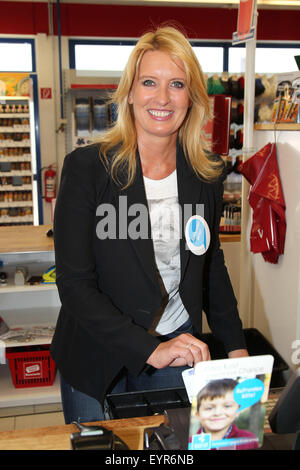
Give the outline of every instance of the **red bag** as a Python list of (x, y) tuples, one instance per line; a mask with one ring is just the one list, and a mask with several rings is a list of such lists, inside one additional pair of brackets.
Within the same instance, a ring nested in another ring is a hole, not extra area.
[(250, 237), (250, 247), (252, 252), (257, 253), (261, 252), (266, 262), (277, 263), (280, 254), (284, 254), (284, 248), (286, 228), (285, 205), (276, 154), (276, 145), (269, 143), (246, 161), (239, 166), (239, 170), (249, 182), (251, 186), (248, 197), (249, 203), (253, 210), (253, 218)]

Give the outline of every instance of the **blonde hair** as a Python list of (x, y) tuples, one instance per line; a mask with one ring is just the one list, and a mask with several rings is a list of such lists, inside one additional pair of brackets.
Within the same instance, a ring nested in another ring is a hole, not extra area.
[[(206, 91), (206, 84), (204, 76), (198, 61), (190, 44), (184, 35), (178, 30), (171, 26), (163, 26), (154, 31), (145, 33), (138, 41), (130, 56), (121, 78), (117, 89), (113, 95), (112, 102), (118, 106), (117, 119), (114, 125), (104, 135), (99, 141), (101, 158), (110, 168), (112, 178), (119, 183), (118, 170), (127, 171), (127, 187), (133, 182), (136, 171), (136, 161), (137, 139), (133, 112), (132, 107), (128, 102), (128, 97), (141, 60), (145, 52), (151, 50), (159, 50), (165, 52), (174, 57), (181, 59), (185, 67), (189, 97), (192, 104), (179, 130), (179, 140), (183, 148), (185, 156), (190, 163), (197, 176), (201, 179), (213, 181), (218, 178), (222, 170), (222, 162), (211, 159), (206, 151), (205, 143), (202, 133), (203, 126), (210, 116), (209, 98)], [(112, 155), (111, 161), (108, 156), (110, 151)]]

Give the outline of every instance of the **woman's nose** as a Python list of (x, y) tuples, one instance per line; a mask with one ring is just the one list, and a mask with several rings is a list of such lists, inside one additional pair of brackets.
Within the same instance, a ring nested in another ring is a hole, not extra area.
[(169, 90), (167, 86), (160, 86), (157, 91), (156, 99), (157, 99), (158, 104), (162, 105), (166, 105), (170, 100), (169, 95)]

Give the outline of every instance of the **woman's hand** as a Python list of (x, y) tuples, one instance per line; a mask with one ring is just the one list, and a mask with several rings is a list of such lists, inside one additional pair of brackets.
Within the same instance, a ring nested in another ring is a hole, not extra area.
[(188, 333), (185, 333), (165, 342), (161, 342), (149, 357), (146, 363), (158, 369), (168, 366), (175, 367), (188, 365), (191, 367), (198, 362), (210, 360), (211, 359), (209, 349), (206, 343), (203, 342)]
[(228, 353), (228, 357), (231, 358), (245, 357), (249, 356), (248, 351), (245, 349), (237, 349), (239, 350), (234, 350)]

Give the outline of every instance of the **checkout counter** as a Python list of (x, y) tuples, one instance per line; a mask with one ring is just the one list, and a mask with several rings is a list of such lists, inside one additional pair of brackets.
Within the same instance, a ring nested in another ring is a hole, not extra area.
[[(173, 430), (172, 423), (173, 417), (181, 426), (185, 427), (188, 422), (188, 413), (184, 413), (185, 409), (174, 410), (169, 414), (140, 417), (103, 421), (95, 423), (88, 423), (88, 426), (97, 428), (102, 425), (107, 431), (112, 431), (117, 439), (117, 443), (121, 442), (122, 446), (116, 446), (115, 451), (124, 450), (134, 451), (145, 449), (145, 442), (149, 444), (149, 437), (151, 438), (156, 430), (160, 430), (160, 436), (162, 427), (168, 430)], [(72, 441), (71, 436), (78, 435), (78, 428), (75, 423), (70, 425), (57, 426), (16, 431), (0, 432), (0, 450), (13, 451), (13, 450), (52, 451), (72, 450)], [(266, 426), (263, 446), (259, 450), (294, 450), (296, 445), (296, 450), (300, 450), (300, 430), (296, 435), (295, 433), (273, 434), (269, 426)], [(153, 452), (165, 450), (167, 452), (172, 452), (180, 450), (180, 436), (174, 439), (174, 435), (172, 435), (170, 448), (163, 449), (158, 445), (151, 445), (147, 449)], [(110, 455), (111, 451), (104, 455)], [(179, 446), (174, 446), (177, 442)], [(186, 454), (188, 451), (182, 451)], [(192, 454), (193, 450), (188, 452)]]
[[(179, 434), (183, 432), (181, 427), (186, 425), (189, 416), (187, 403), (173, 405), (168, 413), (169, 404), (165, 403), (162, 407), (149, 413), (146, 409), (140, 408), (139, 414), (112, 415), (111, 419), (97, 423), (88, 423), (89, 426), (102, 426), (107, 430), (112, 432), (129, 450), (143, 450), (145, 445), (145, 436), (149, 438), (156, 429), (161, 429), (163, 425), (168, 428), (174, 429), (174, 417), (176, 422), (178, 438), (178, 424), (181, 428)], [(76, 424), (15, 431), (0, 432), (0, 450), (70, 450), (72, 446), (71, 436), (78, 435), (79, 430)], [(41, 226), (39, 227), (25, 227), (20, 229), (17, 234), (10, 227), (4, 228), (5, 235), (0, 242), (0, 252), (8, 252), (12, 253), (19, 252), (53, 252), (53, 238), (45, 235), (51, 227)], [(251, 355), (274, 353), (274, 350), (265, 350), (265, 344), (261, 343), (261, 339), (256, 329), (248, 329), (247, 334), (252, 347), (248, 348)], [(273, 388), (285, 386), (284, 377), (287, 367), (281, 357), (277, 356), (274, 363), (275, 371)], [(213, 359), (224, 358), (220, 343), (211, 344), (212, 337), (207, 333), (207, 340)], [(284, 449), (293, 449), (293, 443), (287, 436), (280, 439)], [(221, 241), (238, 241), (239, 235), (221, 235)], [(271, 431), (269, 426), (265, 428), (265, 436), (270, 435)], [(117, 407), (110, 404), (110, 408), (118, 412)], [(137, 412), (136, 399), (133, 407)], [(176, 449), (173, 441), (171, 448)]]
[[(69, 425), (57, 426), (16, 431), (0, 432), (0, 450), (70, 450), (71, 446), (70, 437), (72, 433), (78, 433), (78, 428), (74, 423)], [(164, 416), (159, 415), (155, 416), (142, 417), (106, 421), (92, 424), (102, 425), (107, 429), (112, 431), (127, 445), (130, 450), (139, 450), (143, 449), (144, 435), (144, 429), (150, 427), (155, 427), (164, 422)]]

